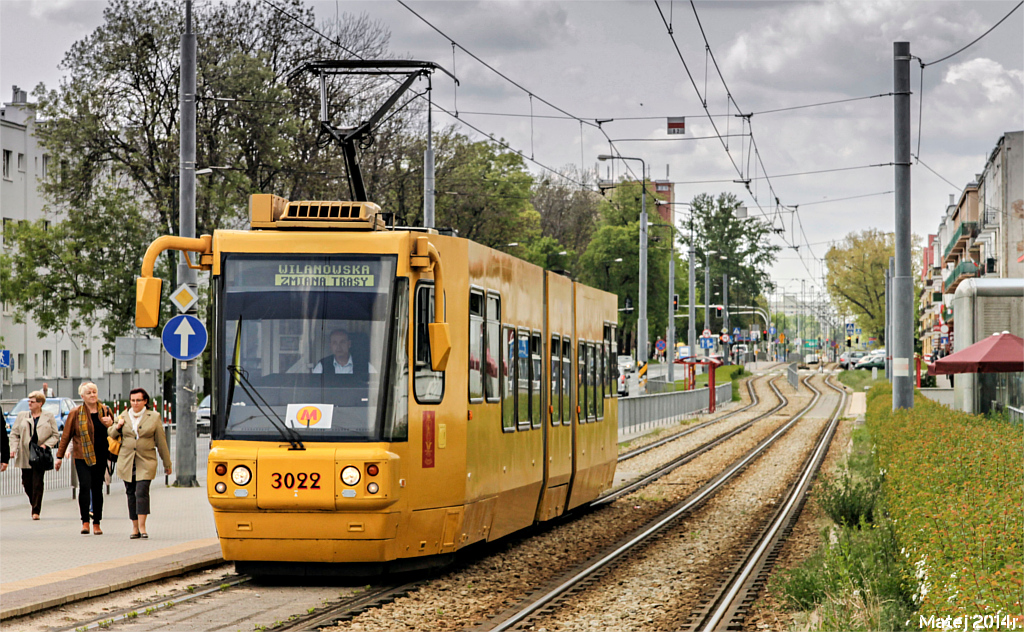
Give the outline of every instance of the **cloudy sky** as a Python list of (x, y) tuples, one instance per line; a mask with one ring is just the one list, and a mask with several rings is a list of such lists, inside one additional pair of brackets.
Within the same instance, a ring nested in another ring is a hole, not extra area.
[[(978, 37), (1013, 9), (1018, 1), (1004, 2), (696, 2), (696, 12), (725, 83), (706, 54), (700, 27), (689, 2), (546, 1), (542, 2), (357, 2), (312, 0), (319, 18), (365, 13), (391, 30), (391, 48), (397, 55), (437, 62), (457, 74), (462, 86), (435, 77), (435, 102), (533, 158), (534, 172), (575, 164), (594, 169), (597, 155), (609, 152), (609, 138), (619, 153), (645, 159), (652, 178), (675, 181), (676, 200), (686, 201), (698, 193), (735, 192), (757, 218), (762, 212), (786, 231), (778, 243), (802, 246), (782, 252), (774, 274), (780, 285), (800, 286), (789, 279), (822, 275), (819, 259), (832, 241), (867, 227), (893, 230), (893, 167), (868, 167), (893, 160), (893, 102), (889, 96), (773, 113), (768, 110), (890, 93), (893, 88), (893, 41), (910, 41), (912, 53), (927, 63), (948, 55)], [(956, 194), (983, 169), (986, 157), (1003, 132), (1024, 129), (1024, 9), (1019, 9), (997, 29), (966, 51), (925, 69), (920, 140), (917, 135), (921, 69), (912, 61), (912, 150), (941, 178), (918, 164), (912, 171), (913, 232), (922, 235), (935, 231), (950, 194)], [(0, 83), (7, 101), (12, 83), (29, 90), (40, 81), (56, 86), (63, 51), (101, 23), (104, 2), (93, 0), (1, 0), (0, 9)], [(751, 158), (749, 130), (728, 101), (726, 87), (744, 113), (749, 113), (758, 155)], [(686, 116), (686, 136), (667, 135), (667, 116)], [(701, 105), (705, 99), (719, 134), (728, 135), (728, 153)], [(471, 53), (526, 89), (522, 90), (467, 55)], [(775, 198), (800, 212), (777, 212)], [(453, 124), (454, 119), (439, 112), (436, 124)], [(750, 177), (752, 194), (735, 182)], [(802, 175), (790, 175), (832, 169), (846, 170)], [(595, 120), (613, 119), (596, 129)], [(453, 57), (452, 39), (460, 46)], [(622, 162), (611, 175), (622, 174)]]

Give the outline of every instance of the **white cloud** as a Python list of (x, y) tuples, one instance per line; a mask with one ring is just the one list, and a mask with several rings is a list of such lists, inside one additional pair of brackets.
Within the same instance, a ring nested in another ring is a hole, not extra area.
[(1021, 101), (1021, 87), (1024, 82), (1024, 71), (1006, 69), (999, 63), (993, 60), (985, 58), (977, 58), (955, 65), (948, 70), (943, 81), (949, 85), (966, 84), (969, 88), (972, 83), (979, 86), (990, 103), (1010, 100), (1014, 101), (1019, 105)]

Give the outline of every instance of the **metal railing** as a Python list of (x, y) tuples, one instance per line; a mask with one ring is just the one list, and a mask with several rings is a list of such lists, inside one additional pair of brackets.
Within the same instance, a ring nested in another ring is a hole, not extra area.
[(790, 385), (795, 389), (799, 389), (799, 381), (798, 366), (796, 362), (795, 362), (788, 365), (787, 372), (787, 379)]
[[(70, 445), (60, 471), (52, 470), (44, 474), (44, 491), (49, 492), (57, 492), (66, 491), (69, 497), (74, 497), (77, 485), (77, 476), (75, 472), (75, 465), (71, 446)], [(24, 495), (21, 479), (21, 469), (13, 467), (13, 461), (9, 468), (0, 474), (0, 497)], [(209, 454), (210, 446), (208, 436), (197, 441), (197, 475), (205, 477), (206, 464)], [(169, 477), (162, 476), (162, 463), (157, 470), (157, 476), (154, 480), (154, 485), (158, 485), (168, 484), (173, 484), (174, 474)], [(120, 481), (116, 471), (107, 478), (106, 491), (109, 495), (111, 488), (121, 488)], [(168, 433), (168, 441), (173, 464), (176, 450), (173, 431)]]
[[(620, 433), (634, 432), (659, 425), (675, 422), (707, 409), (708, 405), (708, 388), (699, 389), (619, 398), (618, 408)], [(715, 387), (716, 406), (732, 400), (732, 381)]]

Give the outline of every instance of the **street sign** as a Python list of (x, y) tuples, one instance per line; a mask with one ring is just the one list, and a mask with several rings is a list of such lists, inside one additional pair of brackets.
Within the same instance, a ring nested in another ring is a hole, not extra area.
[(741, 332), (740, 328), (738, 327), (734, 327), (733, 330), (732, 335), (735, 336), (739, 336)]
[(667, 134), (685, 134), (685, 117), (667, 117)]
[(707, 329), (704, 329), (701, 335), (703, 337), (712, 337), (713, 335), (711, 331), (712, 330), (705, 328)]
[(855, 329), (855, 333), (858, 335), (862, 334), (862, 328), (858, 327), (856, 328)]
[(700, 339), (700, 349), (713, 349), (714, 347), (715, 339), (710, 336), (702, 336)]
[(170, 300), (178, 309), (180, 313), (185, 313), (197, 302), (199, 297), (198, 293), (187, 284), (181, 284), (170, 296)]
[(729, 334), (722, 334), (720, 338), (721, 342), (724, 343), (728, 344), (730, 342), (730, 338)]
[(127, 337), (117, 337), (115, 340), (114, 369), (139, 370), (143, 369), (156, 370), (161, 369), (161, 355), (160, 340), (153, 338)]
[(769, 334), (773, 336), (775, 336), (777, 332), (777, 330), (775, 326), (773, 326), (769, 328)]
[(666, 343), (664, 340), (660, 339), (656, 342), (656, 349), (659, 351), (664, 351), (666, 348)]
[(751, 333), (751, 338), (756, 341), (760, 340), (760, 336), (761, 332), (758, 330), (751, 330), (750, 335)]
[(161, 338), (165, 349), (174, 359), (184, 361), (192, 360), (200, 355), (205, 348), (208, 340), (207, 330), (201, 321), (193, 316), (181, 314), (171, 319), (164, 327)]
[(0, 368), (11, 368), (11, 354), (10, 350), (0, 350)]
[(942, 324), (939, 330), (942, 334), (946, 334), (950, 331), (948, 325)]
[(847, 323), (846, 326), (846, 331), (847, 335), (853, 335), (855, 328), (855, 324), (853, 323)]
[(940, 344), (945, 345), (949, 343), (949, 337), (945, 335), (940, 337)]

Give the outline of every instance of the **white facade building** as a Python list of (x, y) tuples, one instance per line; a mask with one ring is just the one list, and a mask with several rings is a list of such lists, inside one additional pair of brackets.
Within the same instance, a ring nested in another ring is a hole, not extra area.
[[(3, 303), (0, 319), (0, 348), (11, 351), (11, 367), (0, 369), (0, 399), (23, 398), (46, 383), (55, 396), (78, 398), (77, 388), (83, 381), (94, 381), (99, 388), (101, 399), (125, 399), (131, 387), (131, 372), (113, 370), (113, 353), (105, 354), (99, 329), (90, 329), (79, 335), (61, 332), (43, 334), (29, 314), (25, 314), (24, 323), (16, 323), (12, 306)], [(56, 167), (37, 142), (35, 132), (37, 124), (34, 105), (27, 102), (27, 93), (14, 86), (12, 102), (4, 103), (0, 115), (0, 143), (2, 147), (3, 169), (0, 185), (0, 214), (4, 236), (0, 251), (8, 249), (9, 231), (20, 222), (55, 218), (44, 211), (45, 203), (40, 190), (40, 183), (49, 170)]]

